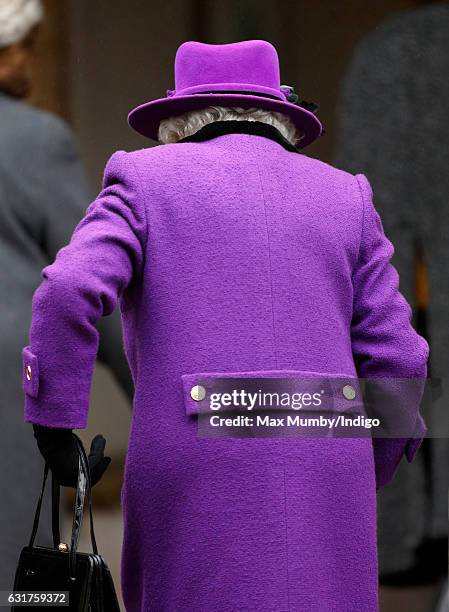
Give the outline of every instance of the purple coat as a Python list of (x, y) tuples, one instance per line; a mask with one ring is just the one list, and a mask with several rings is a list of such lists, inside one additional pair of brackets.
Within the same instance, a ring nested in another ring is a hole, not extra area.
[[(86, 428), (90, 388), (98, 342), (95, 322), (119, 305), (122, 314), (125, 347), (136, 388), (122, 496), (124, 523), (122, 585), (127, 612), (372, 612), (377, 610), (376, 475), (383, 485), (391, 478), (404, 451), (410, 461), (420, 441), (405, 441), (399, 450), (384, 440), (374, 449), (370, 438), (325, 438), (199, 439), (195, 415), (190, 415), (190, 387), (201, 373), (231, 373), (263, 377), (268, 372), (288, 376), (311, 372), (348, 377), (425, 377), (428, 346), (410, 325), (410, 308), (398, 290), (398, 275), (390, 263), (393, 248), (383, 231), (366, 177), (354, 176), (287, 148), (274, 127), (255, 133), (230, 133), (226, 127), (201, 128), (202, 139), (113, 154), (105, 169), (103, 188), (78, 225), (69, 244), (59, 251), (54, 262), (42, 270), (43, 281), (35, 293), (29, 345), (23, 349), (25, 421), (62, 428)], [(409, 408), (416, 415), (420, 397)]]

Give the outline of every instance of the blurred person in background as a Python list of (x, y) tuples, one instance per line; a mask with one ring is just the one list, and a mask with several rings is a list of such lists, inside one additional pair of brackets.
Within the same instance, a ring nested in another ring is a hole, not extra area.
[[(40, 274), (43, 267), (54, 259), (59, 249), (67, 243), (74, 228), (83, 216), (91, 194), (71, 131), (60, 118), (27, 105), (24, 100), (31, 90), (35, 40), (43, 14), (41, 3), (37, 0), (0, 0), (0, 373), (1, 381), (0, 414), (2, 433), (0, 448), (0, 590), (11, 588), (20, 548), (28, 541), (36, 502), (41, 483), (43, 466), (32, 433), (23, 422), (23, 392), (21, 386), (21, 352), (31, 315), (31, 296), (41, 280)], [(133, 387), (123, 349), (119, 313), (99, 321), (100, 343), (98, 358), (110, 367), (121, 387), (131, 400)], [(46, 502), (40, 533), (42, 544), (50, 545), (50, 504)]]
[[(447, 136), (449, 120), (449, 5), (442, 3), (400, 13), (390, 18), (362, 39), (355, 51), (342, 89), (338, 113), (340, 127), (336, 155), (336, 165), (351, 172), (364, 172), (371, 178), (387, 234), (395, 246), (394, 263), (400, 274), (402, 291), (410, 303), (415, 305), (416, 322), (421, 333), (428, 338), (431, 349), (429, 376), (446, 379), (449, 359), (449, 160)], [(383, 592), (386, 611), (401, 608), (424, 612), (432, 607), (436, 588), (447, 575), (448, 529), (449, 440), (442, 438), (424, 440), (422, 450), (413, 465), (402, 464), (393, 483), (380, 492), (378, 502), (380, 584), (391, 588)], [(417, 295), (416, 261), (425, 266), (428, 278), (428, 297), (424, 291)], [(444, 430), (445, 420), (430, 423), (436, 432)], [(425, 600), (417, 595), (418, 587)]]

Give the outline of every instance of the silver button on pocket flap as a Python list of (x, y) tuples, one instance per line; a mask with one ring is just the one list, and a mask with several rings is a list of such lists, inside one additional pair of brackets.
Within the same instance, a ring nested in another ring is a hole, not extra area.
[(342, 391), (344, 396), (347, 400), (351, 400), (355, 399), (356, 395), (356, 392), (353, 386), (348, 384), (343, 387)]
[(206, 396), (206, 389), (201, 385), (196, 385), (191, 388), (191, 390), (190, 395), (194, 401), (202, 401)]

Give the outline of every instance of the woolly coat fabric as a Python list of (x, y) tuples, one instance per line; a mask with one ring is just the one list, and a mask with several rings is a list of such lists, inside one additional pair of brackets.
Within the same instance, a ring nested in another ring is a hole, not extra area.
[[(339, 104), (340, 125), (336, 159), (338, 166), (350, 172), (365, 172), (372, 183), (386, 232), (396, 248), (393, 260), (401, 278), (401, 291), (410, 303), (416, 303), (415, 276), (416, 245), (420, 246), (428, 273), (430, 299), (427, 312), (427, 319), (431, 350), (430, 376), (446, 378), (449, 358), (449, 276), (447, 263), (449, 259), (449, 235), (441, 229), (449, 226), (447, 155), (441, 142), (449, 121), (449, 37), (449, 6), (444, 2), (408, 11), (403, 11), (378, 26), (359, 43), (344, 81)], [(442, 438), (426, 439), (430, 458), (429, 467), (422, 452), (414, 464), (401, 466), (393, 485), (382, 492), (378, 500), (380, 569), (384, 573), (406, 571), (414, 566), (417, 548), (429, 538), (448, 538), (449, 440)], [(434, 433), (447, 431), (447, 419), (443, 411), (434, 410), (428, 417)], [(416, 138), (417, 129), (420, 134), (418, 145)], [(443, 572), (447, 564), (442, 560)]]
[[(189, 384), (205, 372), (263, 375), (311, 372), (345, 376), (425, 377), (428, 345), (410, 326), (410, 308), (398, 290), (398, 275), (389, 262), (393, 251), (373, 205), (370, 185), (363, 175), (354, 176), (286, 148), (268, 125), (265, 134), (214, 132), (202, 127), (203, 142), (186, 141), (112, 155), (106, 166), (102, 190), (75, 231), (70, 242), (43, 271), (43, 282), (34, 295), (30, 342), (24, 349), (25, 420), (47, 426), (83, 429), (87, 424), (91, 376), (98, 340), (93, 322), (120, 306), (126, 350), (136, 388), (122, 496), (124, 522), (122, 585), (127, 612), (233, 612), (237, 610), (272, 612), (372, 612), (377, 609), (376, 468), (385, 483), (391, 478), (403, 451), (411, 461), (418, 445), (414, 439), (404, 442), (399, 456), (375, 455), (370, 438), (199, 439), (195, 415), (190, 414)], [(417, 413), (419, 396), (409, 409)]]

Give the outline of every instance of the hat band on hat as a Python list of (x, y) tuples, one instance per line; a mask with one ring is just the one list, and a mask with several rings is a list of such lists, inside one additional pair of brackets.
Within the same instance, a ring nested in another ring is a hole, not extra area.
[(174, 97), (197, 94), (208, 94), (212, 93), (254, 95), (285, 101), (286, 97), (284, 91), (260, 85), (241, 83), (212, 83), (193, 86), (177, 90), (167, 90), (167, 97)]
[(263, 93), (251, 91), (233, 90), (217, 90), (211, 91), (207, 91), (195, 92), (193, 95), (202, 93), (207, 94), (213, 94), (217, 93), (224, 94), (232, 94), (253, 95), (274, 99), (280, 99), (277, 96), (270, 94)]

